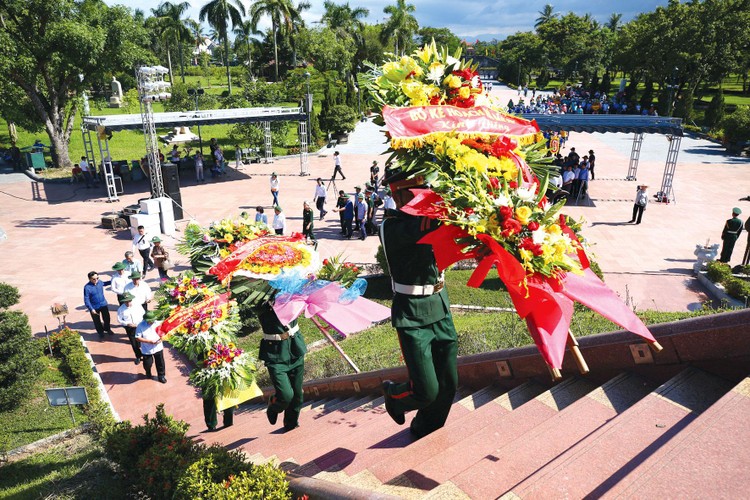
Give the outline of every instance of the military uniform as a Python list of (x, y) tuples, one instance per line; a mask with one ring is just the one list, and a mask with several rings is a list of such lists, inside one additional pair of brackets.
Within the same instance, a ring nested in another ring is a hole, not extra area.
[(271, 398), (267, 411), (270, 423), (275, 423), (277, 415), (283, 412), (285, 417), (283, 423), (285, 431), (298, 427), (298, 420), (303, 401), (304, 356), (306, 352), (306, 344), (295, 320), (286, 326), (281, 323), (270, 304), (264, 304), (258, 311), (258, 317), (264, 336), (260, 344), (259, 359), (265, 362), (276, 394)]
[[(216, 395), (204, 394), (203, 397), (203, 402), (204, 420), (207, 426), (210, 431), (216, 430), (218, 424)], [(223, 411), (223, 424), (225, 428), (233, 425), (234, 407), (230, 407)]]
[(388, 217), (382, 222), (380, 234), (393, 283), (392, 323), (397, 331), (402, 352), (409, 374), (409, 382), (384, 384), (384, 390), (389, 413), (398, 423), (402, 423), (393, 415), (412, 410), (419, 410), (411, 423), (411, 432), (420, 438), (443, 426), (447, 418), (456, 390), (458, 380), (456, 364), (457, 354), (457, 336), (450, 311), (447, 293), (443, 286), (443, 279), (438, 270), (431, 245), (417, 244), (418, 240), (438, 226), (436, 221), (389, 210)]
[(723, 244), (719, 261), (729, 264), (734, 246), (743, 228), (743, 224), (737, 215), (740, 215), (735, 213), (732, 218), (726, 221), (721, 237)]

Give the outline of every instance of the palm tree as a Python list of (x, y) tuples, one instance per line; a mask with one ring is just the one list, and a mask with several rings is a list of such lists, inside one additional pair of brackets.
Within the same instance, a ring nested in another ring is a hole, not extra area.
[(158, 19), (158, 23), (161, 30), (161, 37), (167, 41), (168, 55), (170, 70), (170, 79), (173, 81), (171, 69), (171, 57), (169, 57), (169, 41), (173, 41), (177, 43), (179, 53), (182, 84), (185, 83), (183, 48), (183, 41), (191, 36), (190, 31), (186, 24), (187, 20), (183, 20), (181, 17), (190, 7), (190, 3), (186, 1), (178, 3), (174, 3), (166, 1), (151, 11)]
[(535, 20), (535, 29), (542, 25), (549, 22), (554, 19), (558, 17), (558, 13), (554, 13), (554, 7), (550, 4), (546, 4), (542, 10), (538, 12), (540, 16)]
[(386, 6), (383, 11), (390, 16), (385, 23), (380, 35), (380, 39), (383, 44), (387, 44), (392, 39), (395, 45), (395, 52), (399, 54), (399, 47), (402, 53), (406, 50), (409, 42), (420, 27), (416, 19), (411, 13), (415, 12), (416, 8), (413, 4), (406, 4), (404, 0), (397, 0), (395, 5)]
[(246, 12), (241, 0), (212, 0), (203, 6), (199, 13), (199, 20), (208, 22), (216, 31), (223, 42), (228, 86), (228, 94), (231, 95), (231, 75), (229, 65), (228, 21), (231, 21), (233, 28), (242, 23), (242, 18)]
[[(196, 21), (192, 19), (186, 19), (186, 25), (190, 30), (192, 41), (193, 39), (194, 54), (198, 55), (198, 50), (203, 43), (205, 36), (202, 25)], [(197, 63), (197, 58), (198, 57), (194, 58), (194, 63)]]
[(614, 13), (610, 15), (609, 19), (605, 25), (609, 29), (614, 32), (617, 32), (620, 28), (621, 24), (622, 14), (620, 13)]
[(340, 35), (344, 35), (354, 40), (357, 46), (361, 45), (362, 37), (362, 33), (365, 24), (361, 21), (369, 15), (369, 9), (363, 7), (351, 8), (348, 2), (338, 5), (329, 0), (324, 1), (325, 12), (322, 17), (321, 22)]
[(262, 35), (261, 31), (257, 30), (250, 20), (246, 20), (238, 26), (233, 29), (235, 36), (235, 47), (241, 45), (245, 45), (247, 52), (248, 71), (251, 76), (252, 74), (252, 55), (253, 51), (252, 49), (253, 45), (257, 43), (257, 40), (253, 37), (257, 35)]
[(301, 10), (306, 10), (311, 6), (307, 3), (301, 3), (297, 8), (293, 5), (292, 0), (257, 0), (251, 7), (250, 12), (251, 22), (253, 27), (257, 27), (261, 18), (267, 16), (271, 18), (274, 49), (275, 72), (276, 80), (279, 81), (278, 58), (278, 51), (277, 34), (280, 30), (282, 26), (286, 28), (287, 35), (291, 35), (294, 31), (295, 23), (301, 23), (302, 19), (300, 14)]

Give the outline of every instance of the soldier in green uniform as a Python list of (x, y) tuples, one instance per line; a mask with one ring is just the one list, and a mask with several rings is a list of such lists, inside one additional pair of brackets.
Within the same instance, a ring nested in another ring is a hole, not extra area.
[(299, 426), (298, 421), (303, 399), (304, 356), (306, 352), (306, 344), (297, 324), (297, 320), (292, 321), (289, 325), (283, 325), (278, 318), (272, 307), (271, 303), (267, 302), (257, 310), (258, 317), (263, 333), (263, 339), (260, 344), (259, 359), (265, 362), (276, 394), (271, 398), (267, 411), (267, 418), (272, 425), (276, 425), (278, 414), (284, 413), (283, 423), (285, 431), (289, 431)]
[[(207, 426), (209, 432), (216, 431), (218, 423), (216, 394), (204, 393), (203, 396), (203, 402), (204, 420)], [(223, 427), (229, 427), (233, 425), (234, 410), (235, 406), (223, 410)]]
[(723, 244), (719, 261), (729, 264), (734, 246), (743, 228), (743, 224), (739, 216), (742, 212), (740, 208), (735, 207), (732, 211), (732, 218), (726, 221), (721, 237)]
[(402, 213), (399, 209), (414, 197), (408, 189), (422, 184), (421, 178), (403, 180), (404, 174), (396, 173), (383, 179), (383, 184), (389, 184), (398, 210), (388, 210), (380, 230), (380, 235), (390, 271), (394, 295), (392, 305), (392, 325), (396, 328), (404, 360), (408, 369), (409, 381), (404, 383), (383, 382), (386, 409), (393, 420), (400, 425), (405, 423), (405, 411), (418, 410), (410, 426), (412, 434), (420, 438), (440, 428), (445, 424), (457, 388), (457, 336), (450, 311), (442, 274), (438, 270), (431, 245), (417, 243), (423, 236), (436, 228), (439, 222), (423, 217), (417, 217)]

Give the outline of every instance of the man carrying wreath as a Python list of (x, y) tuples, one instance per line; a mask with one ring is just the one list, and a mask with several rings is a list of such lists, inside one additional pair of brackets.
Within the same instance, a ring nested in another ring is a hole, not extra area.
[(392, 325), (396, 328), (404, 360), (408, 369), (409, 381), (403, 383), (383, 382), (386, 409), (393, 420), (400, 425), (405, 424), (405, 411), (418, 410), (410, 426), (411, 433), (419, 439), (440, 428), (445, 424), (457, 387), (457, 336), (450, 311), (442, 273), (439, 272), (431, 244), (418, 244), (421, 238), (438, 227), (438, 221), (406, 214), (400, 209), (414, 197), (410, 189), (423, 185), (423, 178), (406, 179), (407, 174), (392, 171), (382, 182), (389, 185), (398, 210), (388, 210), (380, 229), (380, 236), (390, 271), (394, 295), (392, 305)]

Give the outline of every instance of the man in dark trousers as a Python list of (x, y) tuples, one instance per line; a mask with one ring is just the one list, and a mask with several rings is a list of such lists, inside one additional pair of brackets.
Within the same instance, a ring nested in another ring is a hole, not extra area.
[(734, 246), (743, 228), (743, 224), (739, 216), (742, 212), (740, 208), (734, 207), (732, 211), (732, 217), (726, 221), (721, 237), (723, 244), (719, 261), (729, 264)]
[(299, 427), (298, 421), (303, 401), (304, 356), (307, 350), (304, 339), (295, 320), (287, 325), (283, 325), (278, 318), (271, 304), (267, 302), (256, 311), (263, 333), (263, 339), (260, 344), (259, 359), (263, 361), (268, 369), (271, 381), (275, 389), (275, 395), (270, 399), (267, 411), (267, 417), (271, 425), (275, 425), (279, 414), (284, 413), (283, 424), (285, 432)]
[(400, 425), (405, 423), (405, 411), (418, 410), (410, 426), (411, 433), (420, 438), (440, 428), (445, 424), (457, 388), (457, 336), (450, 311), (442, 274), (438, 270), (431, 245), (416, 243), (424, 236), (438, 227), (438, 222), (424, 217), (414, 217), (399, 210), (414, 197), (409, 189), (423, 185), (423, 179), (406, 179), (404, 174), (396, 172), (385, 178), (382, 184), (389, 184), (398, 210), (388, 210), (380, 230), (380, 236), (390, 271), (394, 296), (392, 304), (392, 325), (396, 328), (404, 360), (408, 369), (409, 380), (403, 383), (383, 382), (386, 409), (393, 420)]
[[(217, 395), (213, 393), (202, 393), (203, 402), (204, 420), (207, 426), (208, 431), (212, 432), (217, 430), (218, 421), (217, 412)], [(234, 410), (236, 406), (232, 406), (223, 410), (223, 417), (222, 422), (224, 427), (229, 427), (233, 425)]]
[(333, 156), (334, 158), (334, 164), (335, 166), (333, 174), (331, 178), (331, 180), (335, 180), (336, 178), (337, 173), (341, 175), (343, 181), (347, 178), (344, 175), (342, 168), (341, 163), (340, 155), (338, 151), (335, 151)]
[(110, 325), (110, 313), (108, 307), (108, 303), (104, 295), (104, 285), (110, 285), (110, 281), (103, 282), (99, 278), (99, 274), (95, 271), (90, 271), (87, 276), (89, 281), (85, 284), (83, 292), (85, 306), (90, 314), (96, 330), (100, 338), (103, 338), (105, 333), (109, 334), (113, 334)]

